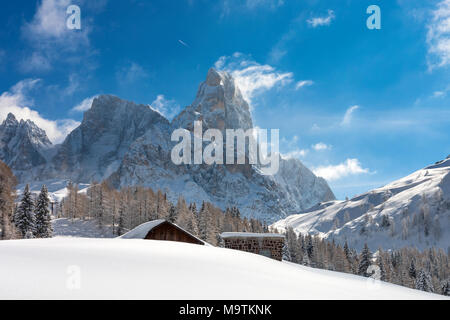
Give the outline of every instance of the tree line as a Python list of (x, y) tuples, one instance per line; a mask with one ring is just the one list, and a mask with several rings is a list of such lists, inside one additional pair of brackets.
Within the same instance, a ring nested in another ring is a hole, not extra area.
[(79, 186), (70, 182), (67, 187), (68, 191), (67, 195), (57, 207), (56, 215), (71, 219), (95, 219), (100, 228), (110, 228), (113, 234), (119, 236), (143, 223), (158, 219), (165, 219), (178, 225), (192, 234), (213, 245), (219, 245), (221, 232), (267, 232), (267, 226), (255, 219), (242, 218), (238, 208), (234, 207), (229, 208), (224, 211), (208, 202), (203, 202), (199, 208), (196, 203), (187, 203), (183, 197), (179, 197), (177, 201), (173, 203), (168, 199), (167, 195), (160, 190), (156, 191), (146, 187), (125, 187), (119, 190), (111, 187), (105, 182), (100, 183), (93, 183), (84, 193), (79, 191)]
[(342, 246), (332, 241), (328, 241), (316, 236), (296, 234), (291, 226), (286, 231), (286, 240), (282, 259), (311, 267), (353, 274), (368, 277), (375, 277), (379, 280), (415, 289), (450, 296), (450, 260), (448, 255), (444, 250), (432, 248), (420, 251), (415, 248), (407, 248), (385, 251), (380, 248), (374, 253), (370, 252), (367, 243), (359, 255), (355, 249), (350, 249), (347, 243)]

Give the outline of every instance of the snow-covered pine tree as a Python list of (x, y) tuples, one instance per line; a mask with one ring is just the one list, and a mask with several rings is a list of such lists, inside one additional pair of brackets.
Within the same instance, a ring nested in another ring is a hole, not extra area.
[(367, 271), (370, 265), (372, 265), (372, 260), (371, 262), (372, 255), (366, 242), (360, 256), (358, 268), (358, 274), (365, 277), (369, 277), (371, 275), (367, 273)]
[(174, 205), (172, 204), (170, 204), (169, 212), (168, 217), (168, 221), (172, 223), (175, 223), (177, 219), (177, 211)]
[(23, 195), (19, 206), (17, 210), (14, 218), (14, 222), (17, 229), (23, 238), (30, 237), (30, 233), (34, 235), (36, 225), (34, 212), (34, 205), (31, 193), (28, 184), (27, 184), (24, 189)]
[(434, 292), (434, 288), (433, 286), (431, 277), (429, 273), (423, 269), (421, 269), (418, 274), (416, 279), (415, 288), (418, 290), (429, 292)]
[(386, 281), (386, 272), (382, 256), (382, 252), (380, 248), (379, 250), (379, 254), (380, 253), (377, 259), (377, 264), (380, 270), (380, 279), (378, 280), (385, 281)]
[(36, 238), (50, 238), (53, 234), (53, 230), (51, 222), (51, 218), (49, 209), (50, 201), (48, 194), (48, 191), (45, 185), (43, 185), (37, 201), (36, 200), (35, 217), (36, 223), (35, 234), (34, 234)]
[(286, 231), (286, 243), (287, 249), (289, 252), (288, 258), (289, 256), (291, 260), (287, 260), (296, 263), (300, 262), (299, 259), (299, 250), (300, 250), (297, 236), (292, 227), (288, 227)]
[(120, 236), (124, 234), (126, 230), (125, 227), (125, 220), (126, 206), (124, 198), (126, 196), (122, 195), (119, 200), (118, 216), (117, 235)]
[(450, 296), (450, 278), (444, 281), (443, 282), (441, 286), (441, 293), (446, 296)]
[(410, 277), (411, 278), (415, 279), (417, 274), (415, 266), (414, 259), (412, 259), (410, 263), (410, 264), (409, 268), (408, 273)]

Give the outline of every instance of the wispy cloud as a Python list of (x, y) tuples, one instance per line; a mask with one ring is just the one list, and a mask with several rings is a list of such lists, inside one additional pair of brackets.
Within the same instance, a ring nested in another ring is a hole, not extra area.
[(30, 47), (26, 54), (18, 64), (20, 70), (25, 73), (36, 72), (46, 72), (53, 69), (54, 65), (61, 62), (72, 66), (76, 66), (80, 69), (80, 61), (83, 61), (82, 68), (90, 68), (94, 65), (90, 59), (96, 52), (91, 46), (89, 37), (93, 24), (93, 14), (102, 10), (107, 5), (107, 0), (79, 0), (76, 2), (81, 8), (81, 30), (70, 30), (66, 24), (68, 16), (67, 9), (74, 2), (70, 0), (42, 0), (37, 3), (36, 11), (31, 20), (24, 23), (21, 28), (21, 33), (22, 37)]
[(341, 126), (346, 126), (350, 124), (353, 118), (353, 116), (354, 112), (360, 108), (358, 105), (354, 105), (354, 106), (349, 107), (346, 112), (341, 122)]
[(150, 106), (153, 109), (157, 111), (163, 115), (168, 119), (170, 120), (174, 117), (179, 113), (181, 109), (179, 104), (174, 100), (166, 99), (164, 95), (158, 95), (156, 99), (154, 100)]
[(318, 143), (312, 146), (312, 150), (313, 149), (316, 151), (322, 151), (331, 149), (331, 146), (321, 142)]
[(89, 97), (85, 99), (77, 105), (72, 108), (71, 111), (72, 112), (84, 112), (90, 109), (92, 105), (93, 101), (99, 95), (94, 95), (96, 96)]
[(316, 175), (324, 178), (329, 181), (333, 181), (338, 180), (342, 178), (354, 175), (369, 174), (371, 170), (363, 168), (359, 160), (357, 159), (347, 159), (346, 161), (337, 165), (321, 166), (314, 168), (313, 171)]
[(296, 159), (303, 158), (308, 154), (309, 150), (305, 149), (296, 148), (296, 149), (290, 151), (286, 153), (282, 153), (281, 156), (285, 159)]
[(137, 63), (133, 62), (129, 62), (122, 67), (117, 70), (116, 75), (117, 81), (122, 85), (127, 85), (132, 84), (138, 81), (144, 80), (144, 79), (148, 78), (148, 74), (142, 66)]
[(304, 87), (313, 85), (315, 83), (311, 80), (305, 80), (297, 82), (296, 86), (296, 90), (298, 90)]
[(428, 47), (428, 65), (430, 70), (441, 67), (445, 67), (450, 65), (450, 0), (444, 0), (439, 2), (436, 9), (432, 13), (432, 18), (428, 25), (427, 41)]
[(27, 79), (19, 82), (8, 91), (1, 94), (0, 99), (0, 121), (3, 121), (7, 117), (8, 113), (12, 113), (19, 119), (29, 120), (33, 121), (36, 125), (45, 130), (50, 140), (54, 143), (59, 143), (75, 128), (79, 125), (79, 122), (70, 119), (56, 120), (47, 120), (39, 114), (40, 113), (30, 108), (33, 104), (33, 100), (29, 98), (29, 92), (37, 87), (42, 80), (36, 79)]
[(256, 94), (267, 91), (277, 86), (284, 86), (292, 82), (294, 78), (293, 72), (282, 72), (267, 64), (262, 65), (252, 60), (247, 56), (240, 53), (236, 53), (231, 57), (222, 56), (215, 64), (215, 67), (220, 70), (224, 70), (228, 72), (232, 75), (246, 100), (251, 103), (252, 99)]
[(310, 19), (307, 20), (307, 23), (313, 28), (315, 28), (321, 26), (327, 26), (331, 24), (331, 23), (335, 18), (335, 14), (333, 10), (328, 10), (328, 14), (326, 16), (314, 17)]
[(245, 12), (250, 12), (254, 10), (259, 9), (274, 10), (284, 5), (284, 0), (243, 0), (245, 1), (239, 0), (222, 0), (218, 3), (220, 3), (221, 17), (229, 16), (232, 13), (236, 12), (240, 13)]
[(21, 29), (23, 38), (31, 45), (30, 55), (25, 57), (19, 65), (22, 72), (32, 72), (36, 71), (41, 72), (50, 70), (53, 66), (54, 62), (62, 60), (67, 61), (75, 60), (78, 61), (86, 56), (86, 49), (89, 48), (89, 28), (83, 25), (82, 30), (69, 30), (66, 25), (67, 14), (66, 11), (71, 2), (70, 0), (42, 0), (37, 7), (36, 12), (31, 21), (25, 23)]

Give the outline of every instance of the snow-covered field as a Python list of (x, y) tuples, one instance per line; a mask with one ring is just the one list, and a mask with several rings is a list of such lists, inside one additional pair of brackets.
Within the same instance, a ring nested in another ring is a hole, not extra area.
[(57, 238), (42, 240), (20, 240), (0, 242), (0, 299), (239, 299), (445, 299), (445, 297), (426, 293), (385, 283), (373, 284), (367, 279), (351, 275), (309, 268), (234, 250), (166, 241), (110, 239), (77, 239)]
[(62, 237), (97, 238), (114, 238), (111, 227), (107, 226), (100, 228), (96, 220), (87, 220), (75, 219), (62, 218), (58, 219), (54, 219), (52, 222), (53, 230), (53, 237)]

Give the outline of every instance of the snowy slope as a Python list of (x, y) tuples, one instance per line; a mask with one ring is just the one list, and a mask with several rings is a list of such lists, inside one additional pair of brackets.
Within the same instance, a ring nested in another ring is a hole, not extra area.
[(53, 238), (112, 238), (116, 237), (112, 232), (112, 226), (104, 226), (100, 228), (96, 220), (88, 220), (74, 219), (60, 218), (52, 220), (53, 234)]
[(445, 297), (426, 293), (385, 283), (373, 286), (366, 278), (314, 269), (277, 261), (253, 254), (227, 249), (165, 241), (115, 239), (111, 240), (63, 239), (49, 239), (45, 240), (0, 241), (0, 256), (2, 260), (0, 267), (0, 299), (445, 299)]
[[(51, 179), (53, 180), (35, 181), (29, 183), (30, 190), (34, 195), (38, 195), (42, 187), (42, 185), (46, 185), (49, 193), (49, 197), (51, 201), (56, 202), (60, 202), (68, 195), (68, 191), (67, 186), (70, 180), (65, 179), (61, 180), (55, 179)], [(86, 194), (87, 191), (90, 185), (82, 183), (78, 185), (79, 193)], [(25, 184), (19, 184), (17, 187), (17, 194), (20, 195), (22, 194), (25, 186)]]
[(448, 250), (450, 245), (450, 157), (433, 165), (417, 171), (410, 175), (387, 185), (356, 197), (347, 201), (333, 201), (320, 204), (303, 213), (291, 216), (271, 225), (282, 232), (290, 226), (298, 233), (318, 234), (322, 237), (342, 243), (347, 240), (350, 246), (360, 250), (366, 241), (372, 250), (376, 250), (380, 246), (384, 249), (393, 249), (408, 246), (415, 246), (420, 249), (428, 248), (433, 246)]

